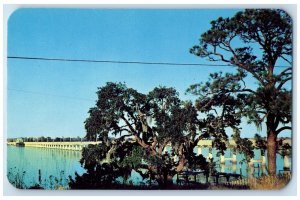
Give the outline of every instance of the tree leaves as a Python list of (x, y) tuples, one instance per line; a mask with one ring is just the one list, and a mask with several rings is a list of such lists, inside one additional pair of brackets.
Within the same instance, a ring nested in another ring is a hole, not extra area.
[[(282, 10), (266, 9), (247, 9), (230, 18), (219, 18), (211, 22), (211, 28), (201, 35), (199, 44), (194, 46), (190, 50), (191, 53), (202, 58), (206, 58), (211, 61), (219, 61), (227, 63), (237, 67), (237, 74), (227, 74), (217, 73), (211, 74), (208, 83), (194, 84), (189, 88), (188, 92), (199, 96), (196, 102), (196, 106), (199, 111), (204, 113), (208, 113), (214, 117), (207, 118), (215, 120), (207, 124), (218, 124), (224, 127), (238, 128), (239, 120), (237, 118), (246, 117), (249, 123), (254, 123), (260, 130), (264, 122), (267, 127), (267, 135), (270, 140), (276, 140), (278, 134), (285, 130), (291, 129), (290, 125), (291, 121), (291, 90), (285, 85), (292, 80), (292, 66), (285, 69), (278, 73), (274, 69), (277, 62), (284, 61), (290, 65), (292, 64), (292, 21), (290, 16)], [(270, 173), (276, 173), (276, 141), (268, 141), (268, 150)], [(259, 87), (254, 90), (246, 86), (244, 79), (248, 73), (252, 75)], [(248, 156), (247, 160), (252, 156), (250, 152), (247, 152), (246, 148), (251, 146), (250, 141), (239, 139), (239, 144), (238, 149), (245, 151)], [(280, 125), (290, 124), (281, 128)], [(229, 122), (223, 119), (225, 115)]]
[[(83, 150), (82, 165), (87, 168), (90, 174), (97, 173), (97, 168), (101, 169), (105, 166), (110, 168), (104, 168), (109, 171), (113, 170), (115, 175), (124, 173), (134, 169), (144, 177), (154, 178), (161, 184), (166, 184), (174, 174), (181, 170), (186, 166), (192, 166), (191, 160), (198, 159), (194, 153), (190, 154), (196, 145), (199, 139), (198, 124), (199, 123), (197, 111), (191, 101), (181, 101), (178, 96), (178, 92), (173, 88), (169, 88), (160, 86), (155, 88), (146, 95), (138, 92), (132, 88), (128, 88), (124, 83), (113, 83), (109, 82), (97, 91), (98, 99), (96, 105), (89, 110), (89, 116), (85, 122), (85, 127), (87, 131), (87, 137), (91, 139), (98, 139), (103, 142), (96, 146), (91, 146)], [(208, 163), (202, 162), (203, 166)]]

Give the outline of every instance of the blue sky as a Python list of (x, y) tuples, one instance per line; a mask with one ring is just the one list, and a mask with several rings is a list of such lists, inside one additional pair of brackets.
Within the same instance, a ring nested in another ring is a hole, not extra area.
[[(234, 15), (238, 10), (128, 10), (124, 9), (116, 10), (102, 9), (19, 9), (10, 16), (8, 24), (8, 56), (19, 56), (82, 59), (157, 62), (199, 63), (210, 63), (189, 53), (189, 48), (198, 43), (199, 35), (210, 28), (210, 21), (219, 17), (229, 17)], [(8, 137), (33, 136), (85, 136), (84, 124), (89, 108), (95, 105), (97, 87), (102, 87), (107, 81), (120, 82), (125, 82), (127, 86), (136, 89), (140, 92), (147, 93), (155, 87), (159, 85), (174, 87), (178, 90), (182, 99), (190, 99), (191, 97), (184, 94), (189, 85), (207, 80), (209, 73), (218, 71), (233, 72), (235, 68), (229, 67), (212, 67), (144, 65), (122, 64), (66, 62), (8, 59), (8, 82), (7, 133)], [(255, 127), (243, 124), (242, 136), (250, 137), (257, 132)], [(254, 87), (254, 81), (250, 77), (249, 84)]]

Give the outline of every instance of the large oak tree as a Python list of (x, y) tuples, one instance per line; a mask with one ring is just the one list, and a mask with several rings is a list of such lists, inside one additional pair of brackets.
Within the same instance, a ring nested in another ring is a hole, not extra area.
[[(197, 167), (204, 170), (208, 173), (209, 167), (205, 158), (193, 152), (201, 137), (199, 130), (199, 122), (196, 109), (190, 101), (184, 102), (179, 99), (178, 94), (174, 88), (160, 87), (156, 87), (146, 95), (126, 86), (124, 83), (108, 83), (104, 86), (99, 88), (96, 106), (89, 110), (89, 116), (85, 122), (85, 126), (87, 133), (86, 137), (93, 140), (97, 139), (103, 142), (97, 146), (90, 146), (84, 149), (83, 154), (82, 163), (88, 170), (88, 174), (99, 174), (99, 179), (106, 183), (107, 180), (114, 181), (116, 175), (124, 173), (128, 175), (128, 169), (133, 169), (142, 175), (142, 177), (154, 180), (162, 187), (166, 187), (172, 183), (172, 178), (176, 173), (180, 172), (184, 169), (189, 169)], [(86, 183), (77, 176), (78, 181)], [(72, 186), (76, 186), (75, 182)]]

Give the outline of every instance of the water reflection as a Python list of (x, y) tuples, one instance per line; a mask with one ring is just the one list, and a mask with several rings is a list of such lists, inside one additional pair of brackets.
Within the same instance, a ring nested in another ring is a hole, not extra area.
[[(53, 187), (53, 185), (58, 185), (67, 187), (69, 174), (74, 178), (75, 172), (81, 175), (86, 171), (81, 166), (79, 162), (81, 155), (80, 151), (41, 148), (29, 147), (22, 148), (13, 146), (7, 146), (7, 167), (10, 178), (14, 178), (17, 174), (21, 174), (24, 182), (27, 187), (39, 183), (39, 168), (41, 171), (41, 185), (46, 188), (51, 189), (58, 189)], [(267, 165), (267, 160), (265, 165), (258, 161), (261, 159), (261, 154), (260, 150), (254, 150), (255, 155), (253, 159), (253, 164), (250, 165), (244, 161), (244, 155), (237, 153), (236, 155), (236, 159), (230, 159), (234, 154), (230, 149), (226, 150), (224, 156), (224, 162), (220, 160), (217, 149), (205, 147), (200, 150), (195, 148), (194, 153), (200, 153), (205, 157), (213, 157), (216, 164), (216, 169), (218, 172), (233, 173), (240, 174), (245, 177), (257, 177), (267, 173), (266, 167)], [(133, 184), (138, 185), (143, 181), (141, 177), (137, 172), (133, 171), (129, 180), (133, 182)], [(277, 173), (284, 168), (284, 160), (278, 153), (277, 158)], [(289, 164), (285, 164), (290, 166), (291, 158), (285, 158)], [(201, 177), (200, 181), (205, 183), (205, 177)], [(171, 151), (171, 149), (167, 149), (167, 151)], [(266, 151), (264, 155), (268, 155)]]
[(41, 148), (29, 147), (22, 148), (13, 146), (7, 146), (7, 165), (8, 173), (10, 173), (10, 178), (14, 178), (17, 174), (25, 171), (25, 175), (23, 176), (23, 180), (26, 186), (31, 186), (39, 182), (39, 175), (38, 171), (41, 170), (41, 185), (44, 187), (49, 188), (52, 180), (53, 183), (59, 181), (62, 186), (67, 186), (68, 182), (67, 180), (69, 175), (74, 177), (75, 171), (82, 175), (85, 171), (81, 166), (79, 162), (81, 156), (81, 152), (77, 151), (54, 149)]

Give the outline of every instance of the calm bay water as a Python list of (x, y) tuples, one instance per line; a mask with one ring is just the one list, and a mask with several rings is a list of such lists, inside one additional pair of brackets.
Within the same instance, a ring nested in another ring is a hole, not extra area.
[[(14, 178), (18, 174), (22, 174), (25, 172), (22, 178), (24, 182), (27, 187), (32, 186), (37, 183), (39, 183), (39, 177), (38, 172), (41, 168), (41, 178), (42, 180), (41, 185), (46, 188), (51, 188), (51, 180), (54, 185), (68, 186), (68, 176), (70, 175), (74, 178), (76, 172), (81, 175), (86, 171), (81, 167), (79, 161), (81, 157), (81, 152), (77, 151), (64, 150), (54, 149), (41, 148), (29, 147), (18, 147), (7, 145), (7, 167), (8, 173), (12, 173), (8, 177)], [(59, 180), (57, 184), (55, 178)]]
[[(241, 174), (246, 177), (248, 177), (248, 173), (247, 166), (246, 162), (242, 162), (245, 158), (243, 154), (237, 154), (237, 162), (236, 166), (233, 166), (229, 160), (225, 161), (225, 166), (221, 170), (220, 166), (216, 166), (216, 170), (220, 172), (220, 171), (230, 173), (236, 173)], [(282, 156), (279, 154), (277, 154), (276, 159), (277, 172), (278, 174), (280, 170), (283, 170), (284, 162)], [(260, 160), (261, 156), (261, 154), (260, 150), (256, 149), (254, 151), (254, 160)], [(219, 161), (219, 157), (217, 155), (217, 150), (213, 149), (212, 152), (213, 158), (215, 158), (214, 162), (215, 161), (217, 162)], [(254, 169), (253, 174), (254, 172), (254, 176), (260, 176), (263, 169)], [(206, 157), (208, 156), (209, 152), (209, 148), (203, 148), (202, 151), (202, 155)], [(225, 158), (231, 157), (231, 152), (229, 149), (225, 151)], [(289, 162), (291, 163), (291, 158), (289, 158)], [(257, 166), (258, 162), (253, 164)], [(266, 160), (266, 166), (268, 163), (266, 158)], [(266, 150), (265, 155), (267, 155), (267, 151)]]
[[(39, 182), (39, 168), (41, 171), (41, 184), (44, 188), (51, 189), (55, 189), (55, 187), (60, 186), (67, 188), (68, 184), (68, 177), (70, 176), (75, 177), (75, 172), (81, 175), (86, 171), (81, 166), (79, 162), (82, 152), (76, 151), (42, 148), (28, 147), (18, 147), (7, 145), (7, 161), (8, 179), (14, 179), (17, 175), (21, 175), (25, 185), (28, 187), (32, 186)], [(237, 154), (237, 164), (234, 166), (231, 165), (230, 161), (226, 161), (224, 167), (217, 166), (217, 171), (236, 173), (242, 173), (243, 176), (248, 176), (247, 166), (245, 162), (240, 164), (244, 157), (243, 155)], [(137, 173), (133, 171), (129, 180), (134, 184), (138, 184), (142, 181), (141, 177)], [(283, 158), (279, 155), (277, 155), (277, 172), (283, 169)], [(260, 151), (255, 149), (255, 155), (254, 159), (260, 159)], [(203, 148), (202, 153), (204, 156), (208, 156), (208, 148)], [(230, 157), (230, 152), (229, 150), (225, 152), (225, 157)], [(212, 153), (215, 158), (216, 156), (217, 150), (213, 150)], [(257, 172), (255, 168), (254, 172), (258, 176), (261, 170)], [(215, 161), (219, 161), (217, 157)]]

